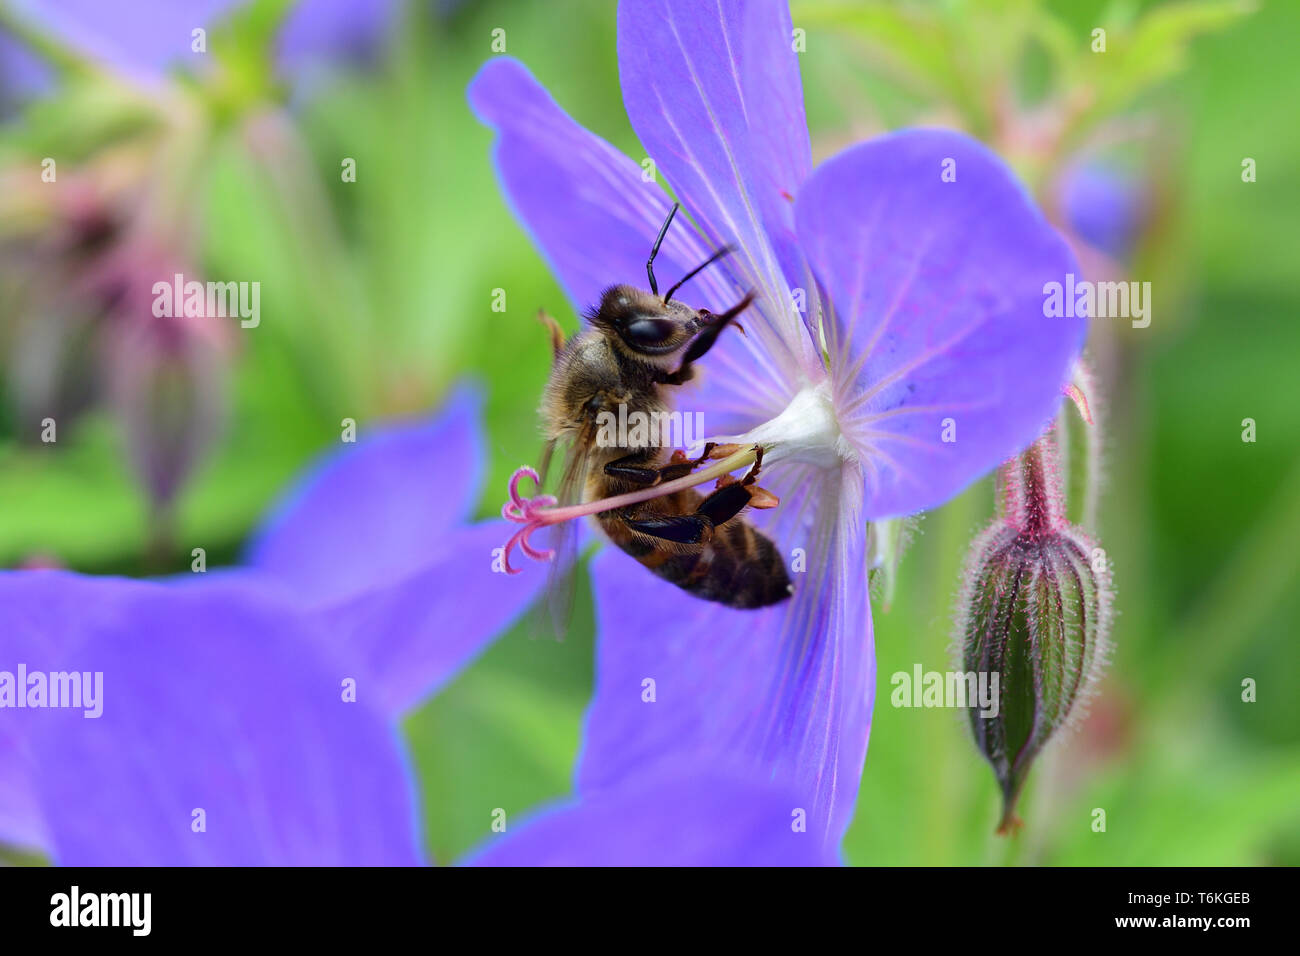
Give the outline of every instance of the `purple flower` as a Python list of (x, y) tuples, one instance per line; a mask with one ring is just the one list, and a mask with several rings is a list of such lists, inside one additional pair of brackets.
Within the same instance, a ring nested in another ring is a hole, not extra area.
[[(433, 421), (386, 427), (330, 456), (293, 489), (254, 540), (246, 567), (151, 582), (39, 571), (0, 574), (0, 633), (5, 634), (0, 686), (0, 842), (43, 849), (59, 863), (418, 863), (411, 776), (396, 735), (397, 718), (452, 677), (532, 600), (536, 590), (492, 571), (491, 548), (503, 535), (503, 522), (468, 523), (481, 472), (476, 392), (465, 389)], [(82, 709), (15, 708), (5, 701), (5, 672), (15, 676), (20, 664), (29, 672), (102, 672), (101, 717), (85, 718)], [(207, 833), (191, 830), (194, 810), (202, 810)]]
[[(655, 264), (659, 276), (681, 276), (725, 242), (739, 251), (691, 281), (677, 298), (720, 313), (753, 288), (760, 299), (742, 318), (746, 335), (725, 333), (703, 362), (707, 374), (678, 394), (678, 409), (703, 413), (709, 433), (766, 447), (763, 486), (781, 497), (780, 507), (755, 519), (776, 542), (796, 580), (794, 599), (761, 611), (737, 611), (691, 598), (611, 548), (599, 555), (593, 569), (600, 633), (597, 685), (577, 779), (580, 796), (591, 801), (686, 762), (774, 782), (798, 794), (811, 832), (836, 847), (852, 815), (868, 737), (875, 678), (864, 549), (864, 522), (936, 507), (1034, 439), (1053, 413), (1084, 334), (1083, 320), (1044, 318), (1042, 285), (1073, 270), (1071, 254), (997, 156), (965, 135), (941, 130), (908, 130), (852, 147), (813, 170), (790, 18), (780, 3), (647, 1), (619, 5), (619, 59), (626, 111), (652, 162), (699, 228), (674, 224)], [(508, 198), (578, 309), (589, 307), (612, 282), (637, 282), (670, 200), (637, 163), (573, 122), (519, 63), (502, 57), (486, 65), (468, 90), (475, 112), (499, 133), (494, 159)]]
[(382, 45), (386, 32), (395, 21), (399, 7), (398, 0), (376, 0), (363, 4), (352, 3), (347, 0), (305, 0), (293, 6), (277, 38), (277, 60), (283, 69), (295, 76), (343, 60), (362, 62), (372, 56)]
[[(10, 0), (22, 21), (49, 33), (87, 57), (145, 83), (157, 82), (167, 70), (179, 66), (202, 67), (212, 46), (211, 30), (244, 5), (240, 0), (136, 0), (128, 4), (110, 4), (94, 0)], [(277, 61), (293, 75), (316, 68), (323, 60), (354, 59), (378, 47), (396, 12), (398, 0), (378, 0), (361, 4), (339, 0), (301, 0), (289, 8), (276, 40)], [(38, 90), (48, 79), (22, 59), (14, 79)], [(209, 32), (203, 52), (195, 52), (193, 31), (200, 28)]]
[(1138, 179), (1133, 175), (1113, 167), (1093, 162), (1077, 162), (1065, 173), (1059, 187), (1059, 198), (1064, 218), (1070, 229), (1089, 244), (1117, 260), (1125, 261), (1130, 257), (1146, 216), (1145, 204)]
[(0, 573), (5, 641), (2, 672), (77, 673), (82, 684), (76, 707), (0, 708), (0, 840), (43, 848), (56, 863), (72, 865), (221, 865), (414, 864), (421, 862), (411, 776), (392, 725), (361, 689), (355, 703), (343, 700), (342, 682), (358, 672), (330, 649), (324, 628), (281, 600), (221, 581), (201, 588), (52, 572)]
[(2, 29), (0, 29), (0, 117), (4, 117), (17, 106), (16, 90), (28, 95), (43, 93), (49, 86), (52, 80), (48, 66), (35, 54)]
[(25, 22), (56, 37), (83, 55), (144, 81), (154, 80), (171, 66), (204, 56), (192, 50), (192, 31), (198, 28), (208, 29), (240, 5), (238, 0), (180, 0), (176, 2), (150, 0), (128, 4), (107, 4), (93, 0), (11, 0), (15, 14)]

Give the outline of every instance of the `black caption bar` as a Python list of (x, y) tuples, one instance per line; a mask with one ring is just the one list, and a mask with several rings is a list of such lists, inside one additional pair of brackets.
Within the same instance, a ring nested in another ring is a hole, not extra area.
[(212, 943), (286, 939), (296, 943), (370, 941), (401, 929), (419, 939), (446, 940), (447, 933), (533, 933), (534, 942), (581, 937), (597, 921), (623, 923), (630, 934), (661, 934), (677, 924), (711, 927), (733, 939), (749, 930), (762, 936), (775, 920), (795, 925), (834, 924), (870, 943), (879, 933), (923, 930), (927, 944), (949, 937), (969, 944), (989, 932), (1054, 931), (1060, 938), (1133, 937), (1184, 941), (1195, 936), (1226, 944), (1260, 930), (1277, 932), (1291, 923), (1294, 873), (1284, 869), (1011, 869), (885, 870), (862, 868), (807, 873), (731, 871), (720, 881), (716, 874), (666, 874), (644, 871), (537, 873), (491, 873), (460, 869), (387, 870), (129, 869), (0, 868), (0, 924), (7, 941), (76, 937), (78, 943), (163, 941)]

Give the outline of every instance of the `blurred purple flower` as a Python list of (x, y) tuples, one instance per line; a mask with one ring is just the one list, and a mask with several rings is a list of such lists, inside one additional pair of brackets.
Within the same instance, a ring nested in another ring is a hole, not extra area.
[(27, 23), (55, 37), (81, 54), (143, 81), (151, 81), (173, 65), (204, 56), (192, 51), (192, 31), (197, 28), (209, 28), (241, 4), (239, 0), (141, 0), (126, 4), (105, 3), (99, 0), (9, 0), (14, 13)]
[[(295, 487), (255, 538), (246, 567), (150, 582), (39, 571), (0, 574), (0, 630), (6, 637), (0, 671), (103, 671), (104, 715), (95, 719), (61, 711), (0, 709), (0, 842), (45, 849), (59, 863), (417, 863), (410, 777), (393, 728), (404, 712), (443, 685), (528, 605), (536, 592), (492, 571), (491, 548), (503, 535), (503, 522), (467, 523), (481, 475), (477, 394), (464, 388), (433, 421), (387, 427), (330, 456)], [(191, 834), (190, 812), (206, 809), (208, 834)], [(343, 702), (343, 680), (354, 679), (356, 703)]]
[(385, 36), (395, 21), (401, 6), (399, 0), (375, 0), (362, 4), (341, 0), (301, 0), (289, 13), (277, 39), (277, 63), (292, 77), (342, 61), (363, 62), (369, 59), (382, 47)]
[[(850, 148), (813, 171), (791, 23), (783, 3), (646, 1), (619, 5), (619, 56), (626, 111), (645, 149), (703, 233), (671, 229), (655, 266), (661, 276), (682, 275), (722, 243), (736, 243), (738, 252), (693, 280), (679, 298), (719, 313), (752, 287), (760, 300), (742, 319), (747, 335), (724, 335), (706, 359), (704, 380), (682, 391), (678, 409), (702, 412), (710, 433), (726, 432), (769, 449), (763, 485), (782, 497), (781, 507), (756, 519), (793, 561), (794, 599), (756, 613), (697, 601), (611, 548), (597, 558), (593, 571), (600, 632), (598, 678), (576, 781), (586, 802), (685, 763), (770, 780), (800, 795), (811, 832), (836, 847), (852, 815), (866, 747), (874, 692), (874, 658), (864, 552), (864, 522), (937, 506), (1033, 440), (1052, 415), (1085, 331), (1083, 320), (1043, 318), (1042, 286), (1074, 269), (1070, 253), (996, 155), (963, 134), (928, 129), (898, 133)], [(501, 58), (486, 64), (469, 88), (472, 107), (498, 134), (494, 157), (504, 190), (579, 311), (592, 304), (609, 283), (637, 281), (670, 201), (643, 168), (570, 119), (518, 61)], [(642, 699), (646, 680), (655, 681), (655, 703)]]
[(325, 628), (282, 600), (225, 581), (198, 588), (40, 571), (0, 573), (6, 671), (101, 673), (98, 717), (87, 718), (83, 709), (0, 709), (0, 840), (43, 849), (56, 863), (70, 865), (219, 865), (416, 864), (421, 861), (412, 778), (392, 723), (361, 689), (355, 704), (343, 701), (342, 681), (358, 672), (330, 649)]
[(52, 81), (51, 72), (44, 61), (15, 38), (0, 28), (0, 119), (17, 106), (21, 94), (29, 95), (43, 93)]
[(1120, 261), (1126, 261), (1131, 255), (1146, 214), (1145, 205), (1139, 180), (1133, 175), (1112, 166), (1080, 161), (1069, 168), (1063, 176), (1058, 189), (1064, 220), (1069, 229), (1095, 248)]
[[(193, 29), (210, 29), (245, 4), (245, 0), (135, 0), (127, 4), (104, 3), (100, 0), (9, 0), (19, 18), (65, 43), (81, 54), (145, 83), (155, 82), (169, 69), (180, 66), (202, 67), (204, 54), (193, 51)], [(326, 63), (366, 56), (379, 46), (399, 7), (398, 0), (357, 3), (346, 0), (300, 0), (289, 8), (276, 40), (277, 63), (292, 77)], [(16, 59), (12, 79), (24, 89), (38, 90), (48, 81), (48, 74), (25, 59)]]

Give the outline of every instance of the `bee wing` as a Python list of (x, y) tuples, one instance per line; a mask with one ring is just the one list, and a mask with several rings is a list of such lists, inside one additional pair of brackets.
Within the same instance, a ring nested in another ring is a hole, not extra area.
[[(547, 628), (557, 639), (563, 639), (571, 623), (576, 591), (579, 542), (583, 530), (579, 519), (554, 526), (550, 529), (552, 536), (547, 545), (556, 551), (551, 564), (546, 590)], [(588, 444), (582, 435), (567, 451), (563, 472), (555, 493), (560, 507), (581, 503), (585, 489), (589, 463)], [(543, 457), (543, 467), (549, 465), (549, 451)]]
[(545, 485), (553, 458), (557, 443), (557, 440), (550, 440), (545, 443), (540, 461), (537, 470), (539, 474), (538, 485), (539, 492)]

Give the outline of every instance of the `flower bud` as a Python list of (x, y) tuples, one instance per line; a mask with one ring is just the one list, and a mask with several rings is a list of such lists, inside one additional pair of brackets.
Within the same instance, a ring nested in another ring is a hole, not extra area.
[(1014, 814), (1016, 801), (1034, 760), (1052, 735), (1079, 714), (1104, 665), (1111, 612), (1111, 584), (1107, 556), (1079, 529), (1066, 523), (1057, 474), (1055, 435), (1053, 431), (1001, 471), (1002, 513), (975, 541), (968, 562), (958, 628), (964, 671), (997, 675), (998, 706), (987, 713), (974, 705), (969, 711), (975, 743), (993, 768), (1004, 796), (1000, 834), (1019, 824)]
[(179, 271), (164, 254), (144, 247), (123, 250), (101, 274), (110, 312), (104, 329), (108, 387), (123, 427), (128, 455), (158, 519), (165, 521), (179, 491), (217, 435), (224, 415), (224, 384), (231, 344), (229, 328), (213, 318), (189, 315), (174, 309), (155, 315), (152, 287)]
[(208, 325), (189, 317), (167, 317), (151, 321), (124, 322), (114, 334), (109, 374), (113, 398), (122, 421), (130, 459), (151, 502), (159, 509), (169, 509), (177, 494), (217, 435), (223, 416), (225, 363), (224, 347)]

